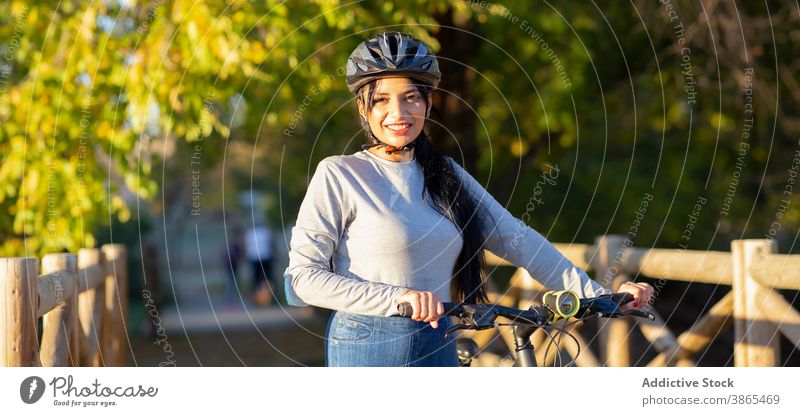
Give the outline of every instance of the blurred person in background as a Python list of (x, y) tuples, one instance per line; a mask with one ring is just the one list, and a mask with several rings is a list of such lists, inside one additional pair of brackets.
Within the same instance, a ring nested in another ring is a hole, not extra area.
[(238, 290), (237, 275), (237, 271), (242, 258), (244, 255), (244, 246), (242, 228), (236, 225), (232, 230), (230, 238), (226, 240), (221, 250), (221, 262), (225, 271), (226, 276), (224, 300), (225, 304), (225, 310), (235, 310)]
[(247, 231), (245, 238), (245, 249), (248, 260), (251, 264), (253, 273), (253, 283), (251, 295), (252, 302), (259, 306), (270, 306), (273, 300), (273, 290), (274, 286), (272, 270), (272, 247), (274, 239), (272, 233), (268, 227), (262, 223), (258, 223)]

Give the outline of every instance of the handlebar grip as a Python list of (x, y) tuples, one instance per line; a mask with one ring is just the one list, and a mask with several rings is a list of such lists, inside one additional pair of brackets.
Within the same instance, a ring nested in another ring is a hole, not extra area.
[(403, 302), (397, 306), (398, 314), (401, 316), (405, 317), (409, 317), (413, 316), (413, 309), (410, 303), (406, 302)]
[(635, 297), (631, 294), (626, 292), (627, 293), (617, 293), (613, 295), (613, 297), (614, 301), (618, 303), (619, 305), (623, 305), (633, 301)]
[[(413, 308), (411, 304), (407, 302), (404, 302), (397, 305), (398, 316), (409, 317), (409, 318), (413, 316)], [(444, 311), (445, 311), (444, 315), (450, 315), (456, 313), (458, 305), (457, 303), (443, 302)]]

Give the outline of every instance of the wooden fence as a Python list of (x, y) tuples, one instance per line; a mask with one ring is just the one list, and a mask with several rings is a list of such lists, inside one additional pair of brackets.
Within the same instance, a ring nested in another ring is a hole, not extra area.
[[(734, 366), (781, 366), (780, 341), (781, 333), (800, 349), (800, 315), (784, 297), (772, 289), (800, 290), (800, 255), (777, 255), (777, 245), (771, 240), (733, 240), (730, 252), (634, 248), (624, 236), (609, 235), (597, 238), (594, 245), (572, 244), (555, 244), (556, 248), (578, 267), (595, 272), (595, 279), (615, 289), (632, 276), (640, 274), (665, 281), (677, 281), (731, 286), (731, 290), (682, 334), (675, 336), (658, 313), (654, 322), (640, 318), (601, 320), (597, 336), (599, 358), (590, 350), (587, 341), (574, 330), (570, 330), (582, 348), (576, 366), (628, 366), (638, 364), (631, 362), (630, 333), (633, 321), (658, 354), (647, 366), (693, 366), (696, 354), (703, 352), (714, 339), (734, 325)], [(527, 308), (531, 302), (541, 302), (541, 295), (545, 289), (528, 275), (526, 270), (519, 268), (513, 275), (509, 289), (503, 294), (492, 293), (490, 301), (509, 306)], [(513, 336), (505, 326), (494, 330), (470, 334), (482, 349), (500, 335), (510, 352), (514, 350)], [(547, 357), (543, 348), (549, 341), (540, 330), (534, 336), (538, 363), (551, 365), (557, 354), (552, 347)], [(503, 357), (495, 354), (486, 354), (477, 365), (502, 365)], [(503, 267), (511, 265), (487, 252), (487, 264)], [(573, 357), (578, 352), (574, 342), (567, 340), (560, 345)]]
[[(42, 274), (39, 274), (39, 261), (35, 258), (0, 258), (0, 366), (126, 366), (128, 344), (126, 332), (127, 300), (128, 293), (126, 248), (122, 245), (105, 245), (100, 249), (82, 249), (76, 254), (47, 254), (42, 260)], [(41, 344), (38, 338), (39, 317), (42, 318)]]
[[(633, 321), (658, 354), (647, 366), (693, 366), (695, 354), (702, 353), (717, 336), (734, 326), (734, 365), (739, 366), (782, 366), (779, 344), (781, 334), (800, 349), (800, 314), (775, 289), (800, 290), (800, 255), (779, 255), (774, 240), (739, 240), (732, 242), (731, 252), (633, 248), (623, 236), (610, 235), (597, 238), (594, 245), (556, 244), (557, 248), (578, 267), (595, 272), (596, 279), (615, 288), (634, 275), (640, 274), (658, 279), (731, 286), (731, 290), (683, 333), (676, 337), (659, 315), (654, 322), (637, 318), (599, 321), (599, 357), (588, 348), (595, 340), (585, 340), (573, 327), (571, 331), (582, 350), (575, 363), (580, 366), (632, 366), (629, 342)], [(78, 254), (51, 254), (43, 257), (41, 276), (36, 258), (0, 258), (0, 364), (4, 366), (127, 366), (128, 345), (125, 324), (127, 302), (126, 249), (120, 245), (106, 245), (99, 249), (81, 249)], [(517, 268), (506, 293), (490, 293), (491, 301), (508, 306), (527, 307), (533, 302), (540, 302), (544, 289), (521, 268)], [(482, 349), (499, 336), (513, 352), (513, 337), (507, 326), (470, 334)], [(538, 330), (534, 338), (538, 362), (542, 365), (551, 365), (557, 354), (554, 348), (545, 356), (546, 335)], [(502, 365), (503, 356), (484, 353), (475, 365)], [(562, 343), (566, 353), (575, 356), (578, 347), (569, 340)], [(487, 263), (501, 267), (510, 265), (489, 253)], [(38, 320), (42, 318), (42, 340), (38, 340)]]

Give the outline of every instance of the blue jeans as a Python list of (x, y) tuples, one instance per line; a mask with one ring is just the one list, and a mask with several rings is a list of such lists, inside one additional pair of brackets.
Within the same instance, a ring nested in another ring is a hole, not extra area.
[(409, 318), (397, 316), (385, 317), (362, 315), (335, 311), (329, 320), (326, 335), (326, 365), (333, 367), (353, 367), (357, 366), (376, 367), (386, 366), (391, 367), (409, 366), (414, 367), (458, 367), (454, 335), (445, 340), (445, 332), (449, 324), (449, 318), (445, 317), (439, 320), (439, 329), (433, 329), (429, 323), (415, 321)]

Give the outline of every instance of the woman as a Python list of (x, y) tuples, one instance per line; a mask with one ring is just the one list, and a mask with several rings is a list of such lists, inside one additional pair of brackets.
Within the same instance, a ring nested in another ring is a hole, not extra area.
[[(442, 318), (444, 301), (486, 302), (482, 250), (486, 248), (517, 266), (523, 267), (550, 289), (573, 289), (586, 298), (607, 292), (559, 253), (541, 235), (512, 216), (479, 183), (449, 157), (442, 156), (433, 148), (423, 127), (431, 111), (431, 93), (441, 79), (436, 58), (424, 43), (403, 33), (391, 32), (375, 35), (358, 46), (347, 61), (347, 85), (355, 97), (364, 129), (369, 139), (363, 150), (352, 155), (327, 157), (318, 166), (302, 203), (292, 235), (289, 266), (285, 271), (287, 298), (294, 305), (310, 304), (335, 310), (329, 322), (326, 340), (326, 363), (331, 366), (457, 366), (454, 342), (444, 337), (449, 321)], [(627, 309), (648, 301), (653, 291), (648, 285), (630, 283), (620, 288), (636, 297)], [(396, 316), (398, 303), (409, 302), (414, 310), (412, 319)]]

